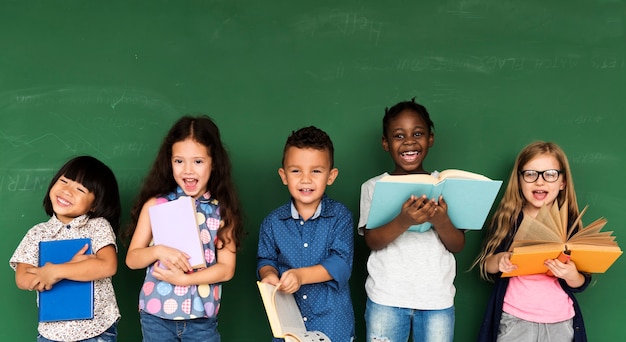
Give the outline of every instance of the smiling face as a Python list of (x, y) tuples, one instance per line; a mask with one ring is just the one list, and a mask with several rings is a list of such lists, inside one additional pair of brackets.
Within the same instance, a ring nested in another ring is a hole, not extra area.
[(296, 207), (301, 216), (308, 218), (314, 213), (322, 198), (327, 185), (331, 185), (334, 181), (338, 174), (337, 168), (332, 168), (328, 151), (309, 148), (305, 148), (289, 147), (285, 152), (284, 157), (283, 168), (279, 168), (279, 174), (283, 182), (287, 186)]
[(382, 139), (383, 150), (388, 151), (395, 164), (394, 174), (425, 173), (422, 163), (434, 141), (434, 135), (430, 130), (428, 125), (421, 115), (411, 110), (404, 110), (394, 118), (390, 120), (387, 130)]
[[(521, 191), (526, 201), (524, 208), (525, 214), (535, 217), (543, 204), (552, 205), (561, 191), (565, 188), (564, 175), (559, 175), (558, 179), (554, 182), (548, 182), (540, 175), (535, 182), (529, 183), (523, 180), (520, 174), (518, 180)], [(555, 170), (560, 170), (562, 167), (554, 156), (546, 154), (542, 154), (532, 159), (522, 166), (521, 170), (532, 170), (536, 171)]]
[(88, 213), (93, 208), (93, 204), (96, 196), (80, 183), (74, 181), (69, 179), (64, 176), (61, 176), (50, 189), (49, 196), (53, 210), (59, 220), (66, 224), (70, 222), (77, 217)]
[(207, 186), (212, 168), (212, 159), (208, 152), (208, 148), (192, 139), (188, 139), (172, 144), (172, 157), (171, 161), (172, 165), (173, 175), (176, 182), (183, 190), (187, 196), (197, 198), (204, 194), (207, 190)]

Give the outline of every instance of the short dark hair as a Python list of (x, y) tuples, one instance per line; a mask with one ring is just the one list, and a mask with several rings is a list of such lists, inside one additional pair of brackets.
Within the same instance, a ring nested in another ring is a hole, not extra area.
[(101, 217), (105, 218), (111, 225), (116, 235), (120, 226), (121, 207), (118, 184), (115, 176), (112, 170), (102, 162), (94, 157), (85, 155), (76, 157), (66, 162), (59, 170), (52, 179), (43, 200), (43, 205), (46, 212), (51, 217), (54, 213), (51, 200), (49, 195), (51, 189), (61, 176), (62, 176), (79, 183), (94, 194), (93, 210), (87, 213), (89, 218)]
[(434, 131), (434, 124), (426, 108), (422, 105), (416, 102), (414, 97), (409, 101), (403, 101), (396, 104), (390, 108), (385, 108), (385, 114), (383, 118), (383, 124), (382, 133), (385, 138), (387, 135), (387, 131), (389, 124), (389, 122), (402, 112), (408, 110), (415, 112), (423, 118), (428, 126), (430, 131)]
[(282, 164), (284, 165), (285, 154), (290, 147), (294, 147), (302, 149), (305, 148), (309, 148), (321, 151), (327, 151), (329, 155), (331, 168), (334, 167), (334, 149), (332, 141), (326, 132), (314, 126), (309, 126), (293, 131), (288, 137), (283, 152)]

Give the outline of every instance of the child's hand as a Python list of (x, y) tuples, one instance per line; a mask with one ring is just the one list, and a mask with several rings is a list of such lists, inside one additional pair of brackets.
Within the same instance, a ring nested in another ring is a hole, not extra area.
[(35, 276), (32, 281), (29, 287), (30, 290), (42, 291), (46, 291), (52, 289), (53, 285), (60, 281), (62, 279), (56, 276), (57, 272), (55, 270), (56, 265), (51, 263), (47, 263), (41, 267), (30, 267), (26, 269), (26, 272)]
[(94, 258), (96, 258), (96, 256), (92, 254), (85, 254), (90, 246), (87, 244), (85, 244), (72, 258), (69, 262), (70, 263), (80, 262), (86, 260)]
[(498, 270), (503, 273), (506, 273), (511, 272), (517, 269), (519, 267), (516, 265), (511, 263), (510, 258), (512, 254), (511, 252), (503, 252), (497, 254), (498, 264)]
[(276, 286), (278, 286), (280, 282), (280, 280), (276, 274), (272, 273), (271, 273), (262, 279), (261, 280), (262, 283), (267, 283)]
[(434, 227), (438, 227), (449, 220), (447, 213), (448, 206), (442, 196), (440, 196), (438, 200), (438, 202), (432, 202), (436, 204), (432, 217), (430, 220)]
[[(166, 260), (162, 261), (164, 262), (157, 261), (154, 265), (152, 272), (152, 274), (156, 279), (167, 282), (174, 285), (182, 286), (186, 286), (185, 281), (185, 272), (170, 262)], [(161, 268), (161, 263), (168, 269)]]
[(426, 222), (431, 220), (437, 208), (437, 204), (433, 201), (428, 199), (425, 195), (419, 197), (411, 196), (403, 205), (400, 214), (403, 224), (408, 227)]
[(580, 275), (574, 262), (570, 260), (562, 262), (557, 259), (549, 259), (544, 262), (544, 264), (552, 273), (556, 277), (561, 278), (567, 281), (575, 281), (579, 279)]
[(192, 270), (189, 260), (190, 256), (180, 250), (162, 245), (156, 245), (157, 251), (156, 253), (158, 261), (167, 267), (171, 269), (175, 268), (180, 270), (184, 273)]
[(288, 293), (292, 294), (299, 290), (302, 284), (302, 280), (297, 270), (291, 269), (284, 272), (280, 279), (278, 290)]

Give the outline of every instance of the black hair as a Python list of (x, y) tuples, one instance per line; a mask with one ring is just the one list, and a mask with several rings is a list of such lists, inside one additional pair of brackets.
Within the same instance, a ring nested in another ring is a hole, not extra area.
[(327, 151), (329, 155), (331, 168), (334, 168), (334, 149), (332, 141), (326, 132), (314, 126), (308, 126), (292, 132), (288, 137), (284, 147), (282, 163), (284, 166), (284, 160), (286, 152), (290, 147), (294, 147), (302, 149), (305, 148), (309, 148), (321, 151)]
[(116, 236), (120, 226), (121, 206), (118, 184), (115, 176), (112, 170), (102, 162), (94, 157), (85, 155), (76, 157), (66, 162), (55, 175), (52, 179), (43, 200), (43, 206), (48, 216), (52, 216), (54, 213), (50, 196), (50, 190), (58, 180), (62, 176), (71, 180), (79, 183), (90, 191), (94, 196), (93, 210), (88, 212), (87, 217), (92, 218), (101, 217), (106, 219), (111, 225)]
[(385, 108), (385, 114), (383, 118), (383, 124), (382, 131), (383, 137), (387, 137), (389, 122), (402, 112), (406, 110), (412, 111), (416, 113), (422, 117), (425, 121), (431, 133), (434, 129), (434, 124), (426, 108), (422, 105), (416, 102), (414, 97), (409, 101), (403, 101), (396, 104), (390, 108)]

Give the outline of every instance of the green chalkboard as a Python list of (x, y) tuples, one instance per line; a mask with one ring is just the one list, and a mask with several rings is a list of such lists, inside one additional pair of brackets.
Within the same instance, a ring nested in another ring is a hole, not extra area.
[[(131, 202), (165, 132), (181, 114), (204, 113), (216, 119), (233, 160), (235, 178), (245, 211), (247, 237), (240, 252), (235, 279), (225, 284), (219, 327), (224, 341), (257, 341), (270, 339), (270, 331), (254, 281), (258, 225), (268, 212), (289, 199), (277, 175), (283, 143), (292, 130), (313, 124), (327, 131), (334, 140), (339, 177), (328, 193), (349, 206), (357, 220), (360, 183), (392, 167), (380, 144), (381, 119), (385, 107), (414, 96), (430, 110), (436, 126), (436, 139), (425, 166), (429, 169), (463, 168), (505, 181), (518, 150), (535, 139), (557, 141), (569, 155), (581, 205), (589, 204), (587, 222), (605, 215), (620, 244), (626, 245), (626, 187), (621, 180), (625, 166), (626, 118), (626, 2), (617, 0), (529, 1), (460, 0), (442, 1), (220, 1), (82, 1), (4, 0), (0, 2), (0, 214), (0, 259), (7, 261), (27, 229), (46, 218), (40, 204), (51, 176), (62, 163), (74, 155), (91, 154), (113, 167), (120, 183), (125, 223)], [(579, 296), (591, 341), (625, 340), (626, 332), (618, 325), (626, 299), (621, 286), (626, 280), (623, 257), (605, 274), (595, 276), (592, 286)], [(465, 272), (480, 249), (483, 232), (468, 232), (466, 249), (458, 255), (456, 341), (474, 341), (491, 285), (480, 280), (476, 271)], [(16, 288), (13, 271), (6, 265), (0, 269), (1, 290), (0, 341), (32, 341), (37, 331), (35, 294)], [(120, 341), (139, 341), (141, 336), (136, 306), (143, 271), (130, 271), (124, 264), (125, 248), (119, 244), (119, 269), (113, 281), (123, 316), (119, 326)], [(355, 261), (351, 283), (356, 313), (358, 341), (364, 341), (365, 263), (369, 252), (361, 237), (356, 236)]]

